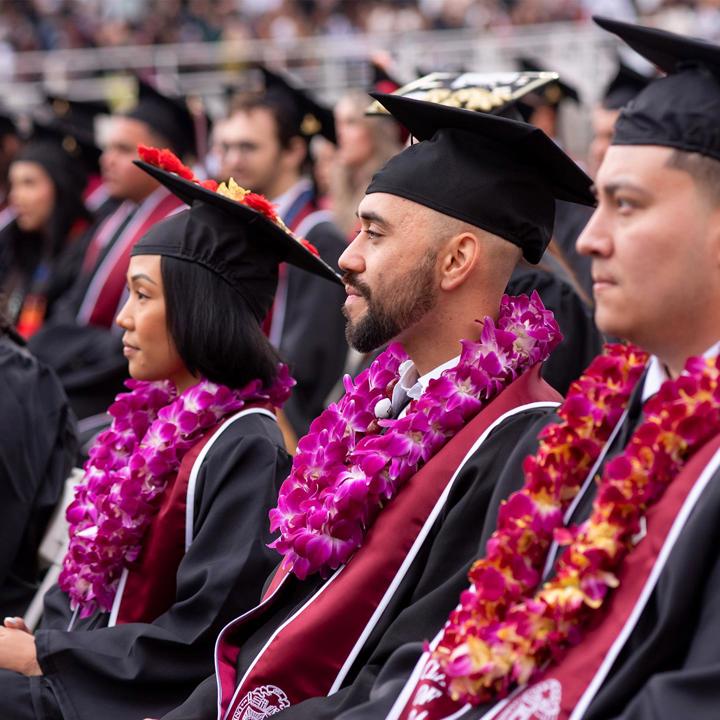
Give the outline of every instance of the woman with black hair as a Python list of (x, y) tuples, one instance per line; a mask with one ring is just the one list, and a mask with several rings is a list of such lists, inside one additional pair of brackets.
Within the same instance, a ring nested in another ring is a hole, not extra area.
[(70, 543), (58, 584), (46, 594), (42, 626), (33, 637), (20, 619), (7, 619), (0, 633), (0, 686), (4, 716), (15, 718), (120, 719), (163, 714), (180, 703), (197, 683), (212, 672), (214, 642), (220, 629), (232, 618), (254, 606), (278, 557), (271, 548), (267, 518), (291, 464), (274, 416), (293, 384), (259, 326), (272, 305), (280, 262), (289, 262), (339, 283), (339, 278), (307, 245), (290, 234), (265, 199), (236, 187), (204, 187), (169, 153), (143, 149), (141, 166), (192, 206), (153, 227), (133, 249), (127, 277), (129, 298), (117, 317), (132, 380), (110, 408), (112, 427), (98, 437), (68, 513)]
[(14, 159), (9, 170), (9, 204), (16, 217), (0, 234), (0, 289), (6, 296), (6, 312), (22, 336), (28, 338), (40, 328), (53, 303), (73, 282), (80, 268), (90, 216), (82, 198), (87, 178), (79, 163), (68, 155), (59, 144), (46, 141), (31, 141)]

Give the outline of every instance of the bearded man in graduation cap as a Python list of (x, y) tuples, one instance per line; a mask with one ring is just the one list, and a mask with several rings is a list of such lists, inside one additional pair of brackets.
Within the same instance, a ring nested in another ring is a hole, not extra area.
[(334, 716), (347, 720), (362, 718), (608, 720), (667, 720), (716, 717), (720, 706), (720, 568), (717, 519), (720, 508), (720, 174), (720, 48), (707, 42), (598, 17), (596, 23), (619, 36), (667, 75), (648, 84), (620, 113), (612, 142), (595, 177), (599, 206), (578, 242), (579, 251), (591, 257), (597, 322), (602, 331), (629, 342), (611, 347), (590, 366), (541, 433), (521, 441), (498, 482), (508, 499), (484, 532), (479, 554), (455, 609), (425, 650), (420, 642), (406, 644), (387, 659), (364, 703)]
[(499, 470), (523, 432), (553, 409), (558, 395), (539, 379), (540, 364), (559, 340), (556, 322), (536, 296), (503, 297), (503, 290), (520, 256), (537, 263), (550, 239), (556, 197), (591, 204), (589, 178), (541, 131), (521, 122), (398, 96), (376, 96), (418, 141), (388, 162), (374, 177), (357, 211), (363, 228), (339, 259), (348, 296), (344, 306), (349, 342), (363, 353), (394, 341), (356, 380), (345, 380), (346, 395), (315, 420), (299, 443), (291, 474), (282, 487), (270, 526), (280, 534), (273, 544), (284, 560), (266, 587), (261, 604), (223, 629), (216, 647), (216, 673), (167, 718), (263, 718), (280, 710), (303, 717), (318, 717), (310, 698), (322, 698), (351, 683), (400, 611), (429, 601), (436, 587), (453, 575), (462, 579), (475, 544), (472, 536), (492, 498)]

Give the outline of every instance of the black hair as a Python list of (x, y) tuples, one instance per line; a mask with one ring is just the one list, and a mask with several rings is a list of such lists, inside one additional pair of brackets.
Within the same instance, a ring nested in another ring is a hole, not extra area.
[(278, 354), (265, 336), (245, 300), (227, 283), (202, 265), (166, 256), (161, 256), (161, 273), (164, 289), (167, 327), (182, 361), (190, 373), (200, 375), (213, 382), (239, 389), (254, 379), (259, 379), (266, 387), (274, 381), (277, 374)]

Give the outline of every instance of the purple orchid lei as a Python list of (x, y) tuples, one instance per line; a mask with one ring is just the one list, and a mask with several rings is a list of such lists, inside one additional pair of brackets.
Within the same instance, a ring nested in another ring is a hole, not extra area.
[(125, 383), (132, 392), (119, 394), (108, 410), (113, 419), (110, 428), (99, 435), (84, 467), (85, 476), (75, 490), (74, 500), (67, 509), (70, 541), (59, 579), (59, 586), (69, 595), (72, 609), (80, 608), (80, 617), (87, 617), (97, 610), (111, 610), (122, 569), (139, 557), (144, 536), (159, 509), (163, 494), (169, 482), (176, 474), (183, 458), (209, 428), (249, 403), (268, 403), (275, 407), (282, 406), (295, 382), (284, 365), (279, 365), (276, 382), (266, 388), (256, 379), (238, 391), (204, 380), (179, 394), (171, 381), (150, 382), (130, 380)]
[(345, 395), (314, 420), (307, 435), (300, 439), (290, 475), (280, 489), (277, 507), (270, 511), (271, 531), (280, 530), (280, 537), (270, 545), (284, 556), (283, 566), (301, 579), (317, 572), (325, 576), (347, 561), (363, 541), (364, 535), (383, 505), (470, 420), (505, 387), (531, 367), (546, 358), (563, 337), (551, 312), (545, 309), (536, 291), (530, 296), (502, 297), (497, 323), (487, 316), (483, 321), (479, 342), (464, 340), (458, 365), (431, 381), (422, 396), (410, 403), (406, 414), (400, 419), (377, 420), (374, 407), (382, 400), (390, 397), (399, 377), (399, 367), (408, 357), (399, 344), (393, 344), (353, 381), (348, 375), (344, 379)]

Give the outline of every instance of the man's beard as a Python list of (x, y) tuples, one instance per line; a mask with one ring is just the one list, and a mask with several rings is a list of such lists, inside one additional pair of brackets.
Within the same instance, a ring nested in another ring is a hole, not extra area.
[(418, 322), (435, 306), (437, 299), (437, 288), (435, 283), (434, 272), (437, 255), (427, 255), (420, 266), (393, 280), (391, 287), (386, 292), (386, 296), (381, 300), (374, 297), (368, 285), (362, 281), (353, 273), (346, 273), (343, 277), (344, 282), (358, 291), (367, 302), (367, 309), (364, 315), (353, 324), (344, 308), (343, 312), (348, 320), (346, 327), (346, 339), (353, 348), (362, 353), (368, 353), (384, 345)]

